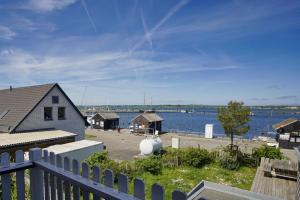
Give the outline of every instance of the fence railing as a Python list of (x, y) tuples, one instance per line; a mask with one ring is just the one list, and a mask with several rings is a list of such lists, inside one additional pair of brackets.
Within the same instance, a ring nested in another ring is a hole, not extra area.
[(300, 147), (295, 147), (296, 154), (298, 161), (298, 171), (297, 182), (296, 195), (296, 199), (300, 199)]
[[(24, 155), (23, 151), (17, 151), (15, 157), (15, 162), (11, 164), (9, 153), (1, 153), (0, 171), (2, 188), (1, 199), (6, 200), (12, 200), (11, 187), (16, 187), (17, 195), (17, 199), (20, 200), (28, 199), (29, 197), (25, 197), (25, 169), (29, 169), (29, 175), (30, 199), (35, 200), (39, 200), (43, 199), (48, 200), (68, 200), (72, 199), (77, 200), (83, 199), (84, 200), (89, 200), (92, 195), (94, 200), (107, 199), (130, 200), (145, 199), (145, 184), (143, 180), (135, 178), (133, 181), (134, 183), (133, 195), (128, 194), (129, 184), (129, 178), (123, 174), (118, 174), (118, 183), (114, 184), (114, 174), (112, 170), (105, 170), (103, 173), (100, 168), (94, 165), (90, 173), (90, 166), (85, 163), (80, 164), (77, 160), (71, 160), (67, 157), (62, 158), (60, 155), (56, 155), (52, 152), (43, 151), (39, 148), (30, 149), (29, 156), (30, 161), (24, 161)], [(158, 184), (154, 184), (151, 189), (151, 200), (164, 200), (164, 188)], [(187, 195), (179, 190), (172, 191), (172, 200), (187, 200)], [(12, 178), (11, 173), (16, 173), (15, 179), (15, 186), (12, 182)]]

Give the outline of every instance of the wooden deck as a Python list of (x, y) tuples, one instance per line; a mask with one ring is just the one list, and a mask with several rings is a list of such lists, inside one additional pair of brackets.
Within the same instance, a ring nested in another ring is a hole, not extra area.
[(268, 195), (282, 199), (289, 200), (295, 200), (296, 196), (296, 192), (297, 182), (294, 180), (290, 180), (274, 176), (266, 176), (264, 171), (270, 164), (273, 160), (265, 159), (263, 158), (260, 165), (257, 170), (256, 175), (251, 188), (251, 191)]

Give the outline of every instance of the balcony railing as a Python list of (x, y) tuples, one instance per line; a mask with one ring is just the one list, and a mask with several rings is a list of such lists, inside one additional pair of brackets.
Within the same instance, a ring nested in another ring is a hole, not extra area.
[[(23, 200), (29, 197), (25, 197), (25, 169), (29, 169), (29, 181), (30, 193), (30, 199), (35, 200), (39, 200), (43, 199), (48, 200), (68, 200), (72, 199), (76, 200), (80, 200), (82, 195), (82, 200), (89, 200), (92, 195), (94, 200), (107, 199), (132, 200), (145, 199), (145, 184), (142, 180), (135, 178), (133, 195), (128, 194), (129, 178), (123, 174), (118, 175), (118, 180), (117, 189), (115, 189), (114, 178), (114, 173), (110, 170), (105, 170), (103, 173), (103, 179), (101, 179), (101, 169), (94, 165), (90, 174), (90, 168), (87, 163), (82, 163), (81, 166), (77, 160), (70, 161), (68, 157), (64, 157), (64, 159), (59, 155), (55, 155), (52, 151), (49, 155), (48, 151), (43, 151), (43, 157), (41, 148), (35, 148), (30, 150), (29, 155), (29, 161), (24, 161), (24, 153), (20, 150), (16, 152), (15, 163), (10, 163), (10, 158), (8, 153), (2, 153), (1, 156), (0, 170), (2, 189), (2, 195), (1, 199), (6, 200), (12, 200), (11, 188), (12, 184), (11, 173), (15, 173), (17, 196), (17, 200)], [(164, 200), (164, 188), (158, 184), (153, 184), (151, 192), (151, 200)], [(172, 192), (172, 200), (187, 200), (187, 195), (180, 191), (176, 190)]]

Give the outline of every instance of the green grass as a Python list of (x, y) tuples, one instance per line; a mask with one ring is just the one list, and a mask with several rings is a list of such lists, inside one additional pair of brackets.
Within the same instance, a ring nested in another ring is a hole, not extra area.
[(97, 136), (86, 134), (85, 135), (85, 139), (95, 138)]
[[(188, 192), (200, 182), (200, 181), (205, 180), (213, 182), (231, 186), (243, 189), (250, 190), (256, 172), (256, 168), (241, 167), (237, 170), (228, 170), (222, 168), (216, 164), (211, 164), (200, 168), (196, 168), (186, 167), (174, 169), (164, 169), (161, 175), (154, 175), (147, 173), (137, 175), (137, 177), (143, 179), (146, 185), (146, 199), (151, 199), (151, 187), (154, 183), (158, 183), (165, 187), (165, 195), (166, 199), (171, 199), (171, 194), (173, 190), (178, 189), (185, 192)], [(133, 181), (131, 181), (130, 186), (130, 191), (132, 194), (133, 188)]]

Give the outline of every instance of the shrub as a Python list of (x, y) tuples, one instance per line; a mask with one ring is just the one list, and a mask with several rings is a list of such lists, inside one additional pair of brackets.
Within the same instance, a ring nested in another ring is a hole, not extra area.
[(126, 174), (129, 178), (130, 180), (134, 178), (136, 173), (135, 168), (135, 164), (133, 162), (127, 161), (123, 161), (119, 163), (119, 165), (118, 169), (120, 173)]
[(157, 175), (162, 173), (162, 164), (159, 156), (150, 156), (150, 157), (142, 159), (137, 159), (135, 162), (135, 164), (137, 171), (142, 172), (148, 172), (154, 175)]
[(89, 157), (86, 160), (87, 164), (92, 167), (93, 166), (99, 166), (104, 163), (109, 162), (107, 161), (111, 160), (108, 155), (108, 152), (106, 151), (100, 151), (102, 152), (97, 152), (93, 154)]
[(240, 166), (255, 167), (257, 166), (257, 159), (252, 156), (251, 154), (243, 153), (240, 151), (238, 151), (238, 153), (237, 158), (240, 165)]
[(228, 147), (223, 148), (221, 153), (219, 155), (217, 160), (218, 160), (221, 166), (227, 169), (233, 170), (237, 169), (241, 166), (254, 167), (257, 165), (257, 159), (255, 158), (250, 154), (244, 153), (239, 150), (237, 146), (235, 147), (237, 148), (231, 148), (230, 146), (226, 146)]
[(252, 154), (253, 157), (259, 160), (260, 160), (260, 158), (264, 157), (272, 159), (282, 159), (284, 158), (282, 153), (279, 148), (274, 147), (270, 146), (264, 144), (260, 147), (254, 150)]
[(171, 168), (177, 167), (181, 165), (182, 165), (183, 151), (179, 149), (177, 149), (167, 148), (164, 152), (161, 158), (162, 160), (162, 164), (164, 167)]
[(204, 165), (209, 164), (212, 160), (212, 158), (210, 154), (207, 150), (198, 148), (185, 148), (187, 149), (183, 149), (183, 154), (181, 158), (182, 164), (186, 166), (189, 166), (198, 168), (203, 166)]
[(239, 168), (240, 165), (238, 160), (237, 157), (226, 153), (227, 154), (223, 154), (219, 159), (220, 165), (224, 168), (231, 170), (235, 170)]
[(207, 150), (198, 148), (194, 148), (176, 149), (170, 149), (168, 148), (162, 156), (162, 162), (164, 167), (169, 167), (169, 168), (181, 166), (197, 167), (197, 168), (201, 167), (206, 164), (209, 164), (214, 158)]

